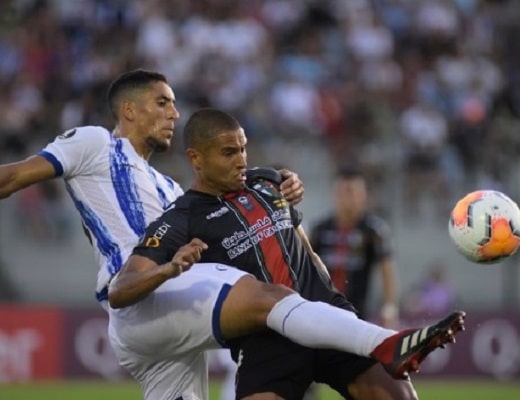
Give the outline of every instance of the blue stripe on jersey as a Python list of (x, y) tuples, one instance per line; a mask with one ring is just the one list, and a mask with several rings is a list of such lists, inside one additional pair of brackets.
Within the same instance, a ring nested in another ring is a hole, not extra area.
[(52, 164), (55, 170), (56, 177), (57, 176), (62, 176), (63, 174), (63, 167), (60, 161), (52, 154), (46, 151), (43, 150), (36, 154), (38, 155), (45, 158), (46, 160)]
[(115, 150), (110, 154), (110, 168), (113, 187), (120, 207), (129, 225), (136, 235), (140, 237), (144, 234), (146, 226), (144, 211), (137, 189), (137, 185), (131, 170), (132, 168), (128, 159), (122, 148), (123, 144), (122, 140), (114, 139), (116, 142)]
[(220, 318), (223, 304), (228, 295), (228, 294), (232, 287), (230, 284), (223, 284), (223, 285), (219, 293), (212, 312), (212, 326), (213, 334), (217, 342), (223, 347), (227, 347), (225, 340), (223, 337), (220, 326)]
[(82, 218), (84, 223), (96, 240), (96, 245), (100, 252), (106, 259), (106, 264), (109, 272), (112, 276), (121, 269), (123, 262), (121, 251), (117, 243), (112, 239), (109, 231), (100, 218), (88, 207), (76, 197), (72, 189), (67, 182), (65, 186)]
[(164, 191), (159, 184), (157, 177), (153, 170), (149, 165), (148, 168), (148, 172), (154, 182), (160, 199), (162, 203), (162, 209), (166, 209), (171, 202), (168, 200), (166, 195)]
[(108, 300), (108, 288), (106, 285), (100, 292), (96, 292), (96, 298), (99, 302)]
[(173, 190), (175, 189), (175, 183), (173, 179), (167, 176), (163, 175), (162, 175), (164, 179), (165, 179), (168, 184), (169, 188)]

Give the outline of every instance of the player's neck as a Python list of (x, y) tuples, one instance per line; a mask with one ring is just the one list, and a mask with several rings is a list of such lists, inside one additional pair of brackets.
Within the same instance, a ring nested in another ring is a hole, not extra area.
[(131, 143), (135, 150), (137, 154), (146, 160), (149, 160), (151, 156), (153, 153), (153, 151), (145, 142), (133, 140), (130, 136), (128, 139)]
[(340, 213), (336, 214), (336, 222), (338, 226), (339, 227), (343, 229), (349, 229), (353, 227), (356, 223), (360, 217), (362, 215), (359, 213)]
[(126, 138), (131, 144), (137, 154), (145, 160), (149, 160), (153, 152), (153, 151), (147, 143), (134, 135), (127, 134), (126, 131), (122, 129), (117, 125), (113, 132), (114, 136), (121, 138)]
[(211, 195), (218, 197), (224, 195), (224, 193), (220, 190), (213, 187), (213, 186), (201, 181), (200, 179), (195, 178), (192, 183), (191, 185), (191, 189), (199, 192)]
[(141, 157), (146, 160), (149, 160), (151, 156), (153, 153), (153, 151), (148, 144), (148, 143), (133, 136), (127, 136), (126, 138), (129, 140), (136, 153)]

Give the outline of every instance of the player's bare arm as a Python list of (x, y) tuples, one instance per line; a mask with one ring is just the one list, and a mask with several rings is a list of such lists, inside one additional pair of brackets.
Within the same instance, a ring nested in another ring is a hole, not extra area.
[(280, 190), (284, 197), (291, 205), (295, 205), (299, 203), (303, 200), (304, 192), (304, 186), (297, 173), (291, 171), (287, 169), (281, 169), (277, 171), (282, 175), (283, 179), (280, 185)]
[(381, 324), (385, 327), (394, 328), (398, 325), (399, 310), (398, 306), (395, 279), (394, 263), (391, 257), (385, 257), (379, 264), (382, 279), (384, 303), (381, 312)]
[(40, 156), (32, 156), (22, 161), (8, 164), (0, 165), (0, 198), (5, 198), (18, 191), (32, 184), (48, 180), (55, 177), (56, 173), (52, 164), (44, 158)]
[(330, 277), (328, 270), (323, 262), (317, 253), (313, 249), (309, 239), (301, 225), (300, 225), (295, 229), (306, 249), (310, 254), (314, 264), (325, 274)]
[(112, 280), (109, 286), (109, 303), (112, 308), (122, 308), (136, 303), (141, 300), (167, 280), (175, 277), (187, 270), (201, 258), (201, 252), (207, 248), (206, 244), (200, 240), (195, 238), (185, 245), (179, 248), (170, 262), (160, 265), (146, 257), (138, 255), (131, 255), (120, 271)]

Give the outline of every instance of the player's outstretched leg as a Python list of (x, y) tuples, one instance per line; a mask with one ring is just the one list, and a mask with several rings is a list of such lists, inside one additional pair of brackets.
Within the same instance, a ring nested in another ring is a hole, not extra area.
[(420, 363), (424, 360), (427, 355), (437, 348), (442, 347), (447, 343), (454, 343), (456, 334), (464, 329), (465, 312), (461, 311), (457, 311), (452, 313), (445, 318), (430, 326), (416, 329), (408, 329), (397, 333), (386, 339), (374, 349), (370, 356), (380, 362), (389, 374), (398, 379), (406, 379), (410, 372), (418, 372)]

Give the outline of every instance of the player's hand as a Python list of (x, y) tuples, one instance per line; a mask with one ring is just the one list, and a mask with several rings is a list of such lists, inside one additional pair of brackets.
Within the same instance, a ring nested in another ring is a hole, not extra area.
[(191, 242), (179, 248), (170, 263), (171, 271), (170, 277), (175, 277), (181, 274), (181, 273), (190, 269), (192, 265), (200, 260), (202, 251), (208, 248), (207, 244), (200, 239), (194, 238)]
[(299, 177), (296, 173), (284, 168), (278, 171), (284, 179), (281, 184), (280, 187), (281, 192), (286, 200), (292, 205), (295, 205), (301, 202), (303, 198), (304, 192), (303, 182), (301, 181)]

